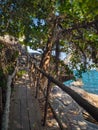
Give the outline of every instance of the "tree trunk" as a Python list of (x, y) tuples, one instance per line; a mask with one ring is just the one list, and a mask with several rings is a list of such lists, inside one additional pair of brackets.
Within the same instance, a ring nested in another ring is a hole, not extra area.
[(55, 42), (56, 37), (56, 33), (55, 30), (56, 32), (57, 20), (57, 16), (56, 19), (55, 17), (51, 27), (51, 31), (49, 36), (48, 39), (46, 46), (46, 48), (43, 54), (42, 59), (40, 65), (40, 69), (41, 67), (44, 71), (48, 71), (50, 61), (51, 53), (53, 45)]
[(57, 39), (56, 42), (56, 54), (55, 61), (56, 65), (55, 63), (55, 68), (57, 76), (59, 75), (58, 67), (59, 65), (59, 58), (60, 52), (59, 39)]

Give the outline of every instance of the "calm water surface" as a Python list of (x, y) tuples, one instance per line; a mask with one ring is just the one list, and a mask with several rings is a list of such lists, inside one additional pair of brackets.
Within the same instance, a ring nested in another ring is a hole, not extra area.
[[(82, 88), (87, 91), (98, 95), (98, 71), (94, 70), (90, 70), (90, 71), (82, 74), (82, 80), (84, 84)], [(63, 83), (66, 85), (72, 85), (70, 84), (74, 81), (73, 80), (69, 80), (69, 81)]]

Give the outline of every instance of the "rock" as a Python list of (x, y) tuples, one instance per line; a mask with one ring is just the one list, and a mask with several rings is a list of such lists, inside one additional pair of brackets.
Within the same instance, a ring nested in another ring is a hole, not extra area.
[(78, 79), (78, 80), (71, 83), (71, 85), (79, 87), (82, 87), (84, 85), (81, 79)]
[(58, 92), (61, 93), (61, 89), (58, 87), (56, 86), (51, 89), (52, 94), (57, 94)]
[[(78, 105), (68, 94), (62, 91), (59, 87), (55, 86), (54, 86), (52, 90), (53, 93), (56, 93), (51, 95), (52, 97), (52, 101), (51, 99), (52, 106), (56, 112), (60, 120), (63, 124), (63, 127), (66, 129), (64, 126), (67, 126), (67, 129), (76, 130), (78, 129), (81, 130), (79, 129), (88, 130), (86, 129), (91, 130), (98, 130), (98, 125), (96, 125), (96, 124), (86, 120), (85, 119), (83, 115), (83, 113), (85, 110)], [(94, 102), (94, 98), (91, 97), (96, 97), (97, 99), (95, 100), (98, 100), (97, 95), (96, 96), (92, 94), (87, 93), (87, 92), (82, 89), (77, 87), (71, 86), (71, 88), (85, 98), (93, 104), (95, 104), (91, 102)]]

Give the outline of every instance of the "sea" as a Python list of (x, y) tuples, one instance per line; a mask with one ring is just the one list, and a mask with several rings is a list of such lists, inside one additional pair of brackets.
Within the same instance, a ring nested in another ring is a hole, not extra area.
[[(98, 70), (91, 70), (89, 71), (88, 71), (84, 73), (82, 73), (82, 80), (84, 85), (80, 88), (83, 88), (85, 91), (96, 94), (98, 95)], [(66, 84), (64, 85), (71, 86), (71, 83), (75, 80), (70, 80), (63, 83)]]

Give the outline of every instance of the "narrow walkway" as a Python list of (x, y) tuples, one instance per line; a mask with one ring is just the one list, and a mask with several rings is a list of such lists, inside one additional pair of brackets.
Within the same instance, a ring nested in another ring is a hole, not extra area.
[[(9, 119), (9, 129), (7, 130), (45, 130), (45, 129), (41, 124), (41, 114), (39, 109), (39, 105), (37, 101), (34, 97), (34, 89), (32, 94), (32, 89), (30, 87), (30, 82), (28, 73), (28, 69), (25, 64), (26, 64), (26, 60), (25, 57), (22, 57), (19, 69), (25, 71), (25, 73), (22, 77), (18, 78), (16, 82), (15, 83), (11, 98), (10, 112)], [(23, 66), (22, 67), (22, 62), (25, 65)]]

